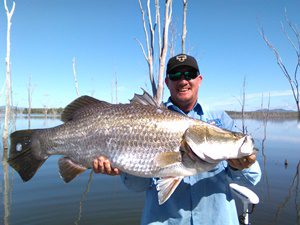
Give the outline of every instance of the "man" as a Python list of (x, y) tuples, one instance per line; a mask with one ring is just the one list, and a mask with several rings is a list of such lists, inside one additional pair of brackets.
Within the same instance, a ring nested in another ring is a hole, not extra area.
[[(136, 177), (131, 175), (120, 172), (117, 168), (111, 168), (109, 161), (102, 157), (94, 161), (94, 171), (111, 175), (117, 175), (121, 174), (122, 181), (128, 188), (137, 191), (146, 191), (146, 199), (141, 224), (177, 224), (222, 225), (239, 225), (235, 203), (232, 197), (229, 185), (230, 182), (236, 182), (248, 186), (257, 184), (259, 182), (261, 175), (260, 167), (256, 161), (256, 155), (254, 154), (243, 158), (225, 161), (220, 162), (215, 168), (210, 171), (197, 174), (189, 177), (185, 177), (168, 200), (162, 205), (158, 204), (156, 185), (156, 179)], [(197, 62), (193, 57), (185, 54), (181, 54), (171, 58), (168, 62), (165, 82), (170, 92), (170, 97), (165, 104), (169, 109), (206, 122), (211, 123), (228, 130), (236, 130), (232, 119), (224, 112), (209, 112), (202, 108), (198, 101), (198, 90), (201, 84), (202, 80)]]

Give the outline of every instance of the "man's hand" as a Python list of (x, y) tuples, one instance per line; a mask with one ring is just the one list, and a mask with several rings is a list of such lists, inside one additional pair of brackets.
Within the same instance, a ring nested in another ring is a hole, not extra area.
[(95, 173), (100, 173), (109, 175), (113, 176), (118, 175), (120, 175), (120, 173), (119, 169), (115, 168), (112, 168), (109, 160), (106, 158), (102, 156), (101, 156), (94, 160), (93, 165), (93, 169)]
[(240, 170), (247, 168), (249, 168), (256, 160), (256, 153), (253, 154), (248, 156), (245, 156), (245, 157), (238, 159), (231, 159), (227, 160), (228, 163), (232, 168)]

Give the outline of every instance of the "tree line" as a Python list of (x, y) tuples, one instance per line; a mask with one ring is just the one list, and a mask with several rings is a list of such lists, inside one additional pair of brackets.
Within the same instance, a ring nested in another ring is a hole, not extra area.
[[(41, 108), (31, 108), (31, 113), (34, 114), (42, 114), (55, 115), (59, 114), (59, 115), (63, 112), (64, 108), (60, 107), (61, 108), (47, 108), (49, 109)], [(20, 113), (24, 114), (28, 114), (29, 109), (28, 108), (24, 108)]]

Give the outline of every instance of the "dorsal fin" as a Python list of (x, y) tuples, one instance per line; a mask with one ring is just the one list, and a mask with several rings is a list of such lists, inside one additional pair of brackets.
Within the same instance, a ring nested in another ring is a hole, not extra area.
[(83, 113), (83, 111), (89, 112), (87, 106), (95, 105), (99, 105), (106, 106), (111, 105), (110, 103), (103, 101), (101, 101), (92, 97), (88, 96), (84, 95), (86, 96), (82, 96), (76, 99), (68, 105), (66, 107), (63, 112), (61, 116), (61, 120), (64, 122), (66, 122), (80, 117), (80, 115), (85, 116), (86, 116), (86, 113)]
[(159, 108), (163, 107), (163, 104), (161, 104), (157, 103), (153, 97), (146, 91), (142, 88), (143, 92), (143, 95), (134, 94), (134, 96), (130, 101), (131, 104), (136, 104), (147, 105), (151, 105), (156, 107)]

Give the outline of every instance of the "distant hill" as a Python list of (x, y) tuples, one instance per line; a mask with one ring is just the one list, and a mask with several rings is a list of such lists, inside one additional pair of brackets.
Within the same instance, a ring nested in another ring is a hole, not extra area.
[[(269, 112), (285, 113), (296, 112), (295, 110), (291, 110), (281, 109), (270, 109)], [(267, 109), (260, 109), (258, 110), (254, 111), (256, 112), (266, 112), (269, 110)]]
[[(273, 119), (294, 119), (298, 118), (298, 113), (297, 111), (281, 109), (273, 109), (269, 110), (265, 109), (259, 109), (261, 110), (252, 111), (248, 111), (244, 112), (244, 118), (247, 119), (262, 119), (266, 118)], [(241, 112), (233, 111), (226, 111), (231, 117), (235, 119), (239, 119), (242, 118), (242, 114)]]
[[(63, 108), (32, 108), (31, 110), (31, 114), (41, 114), (56, 115), (61, 114), (63, 110)], [(12, 106), (11, 111), (15, 111), (15, 113), (20, 114), (28, 114), (28, 108), (18, 107), (13, 107)], [(0, 106), (0, 113), (3, 114), (4, 114), (5, 110), (5, 106)]]

